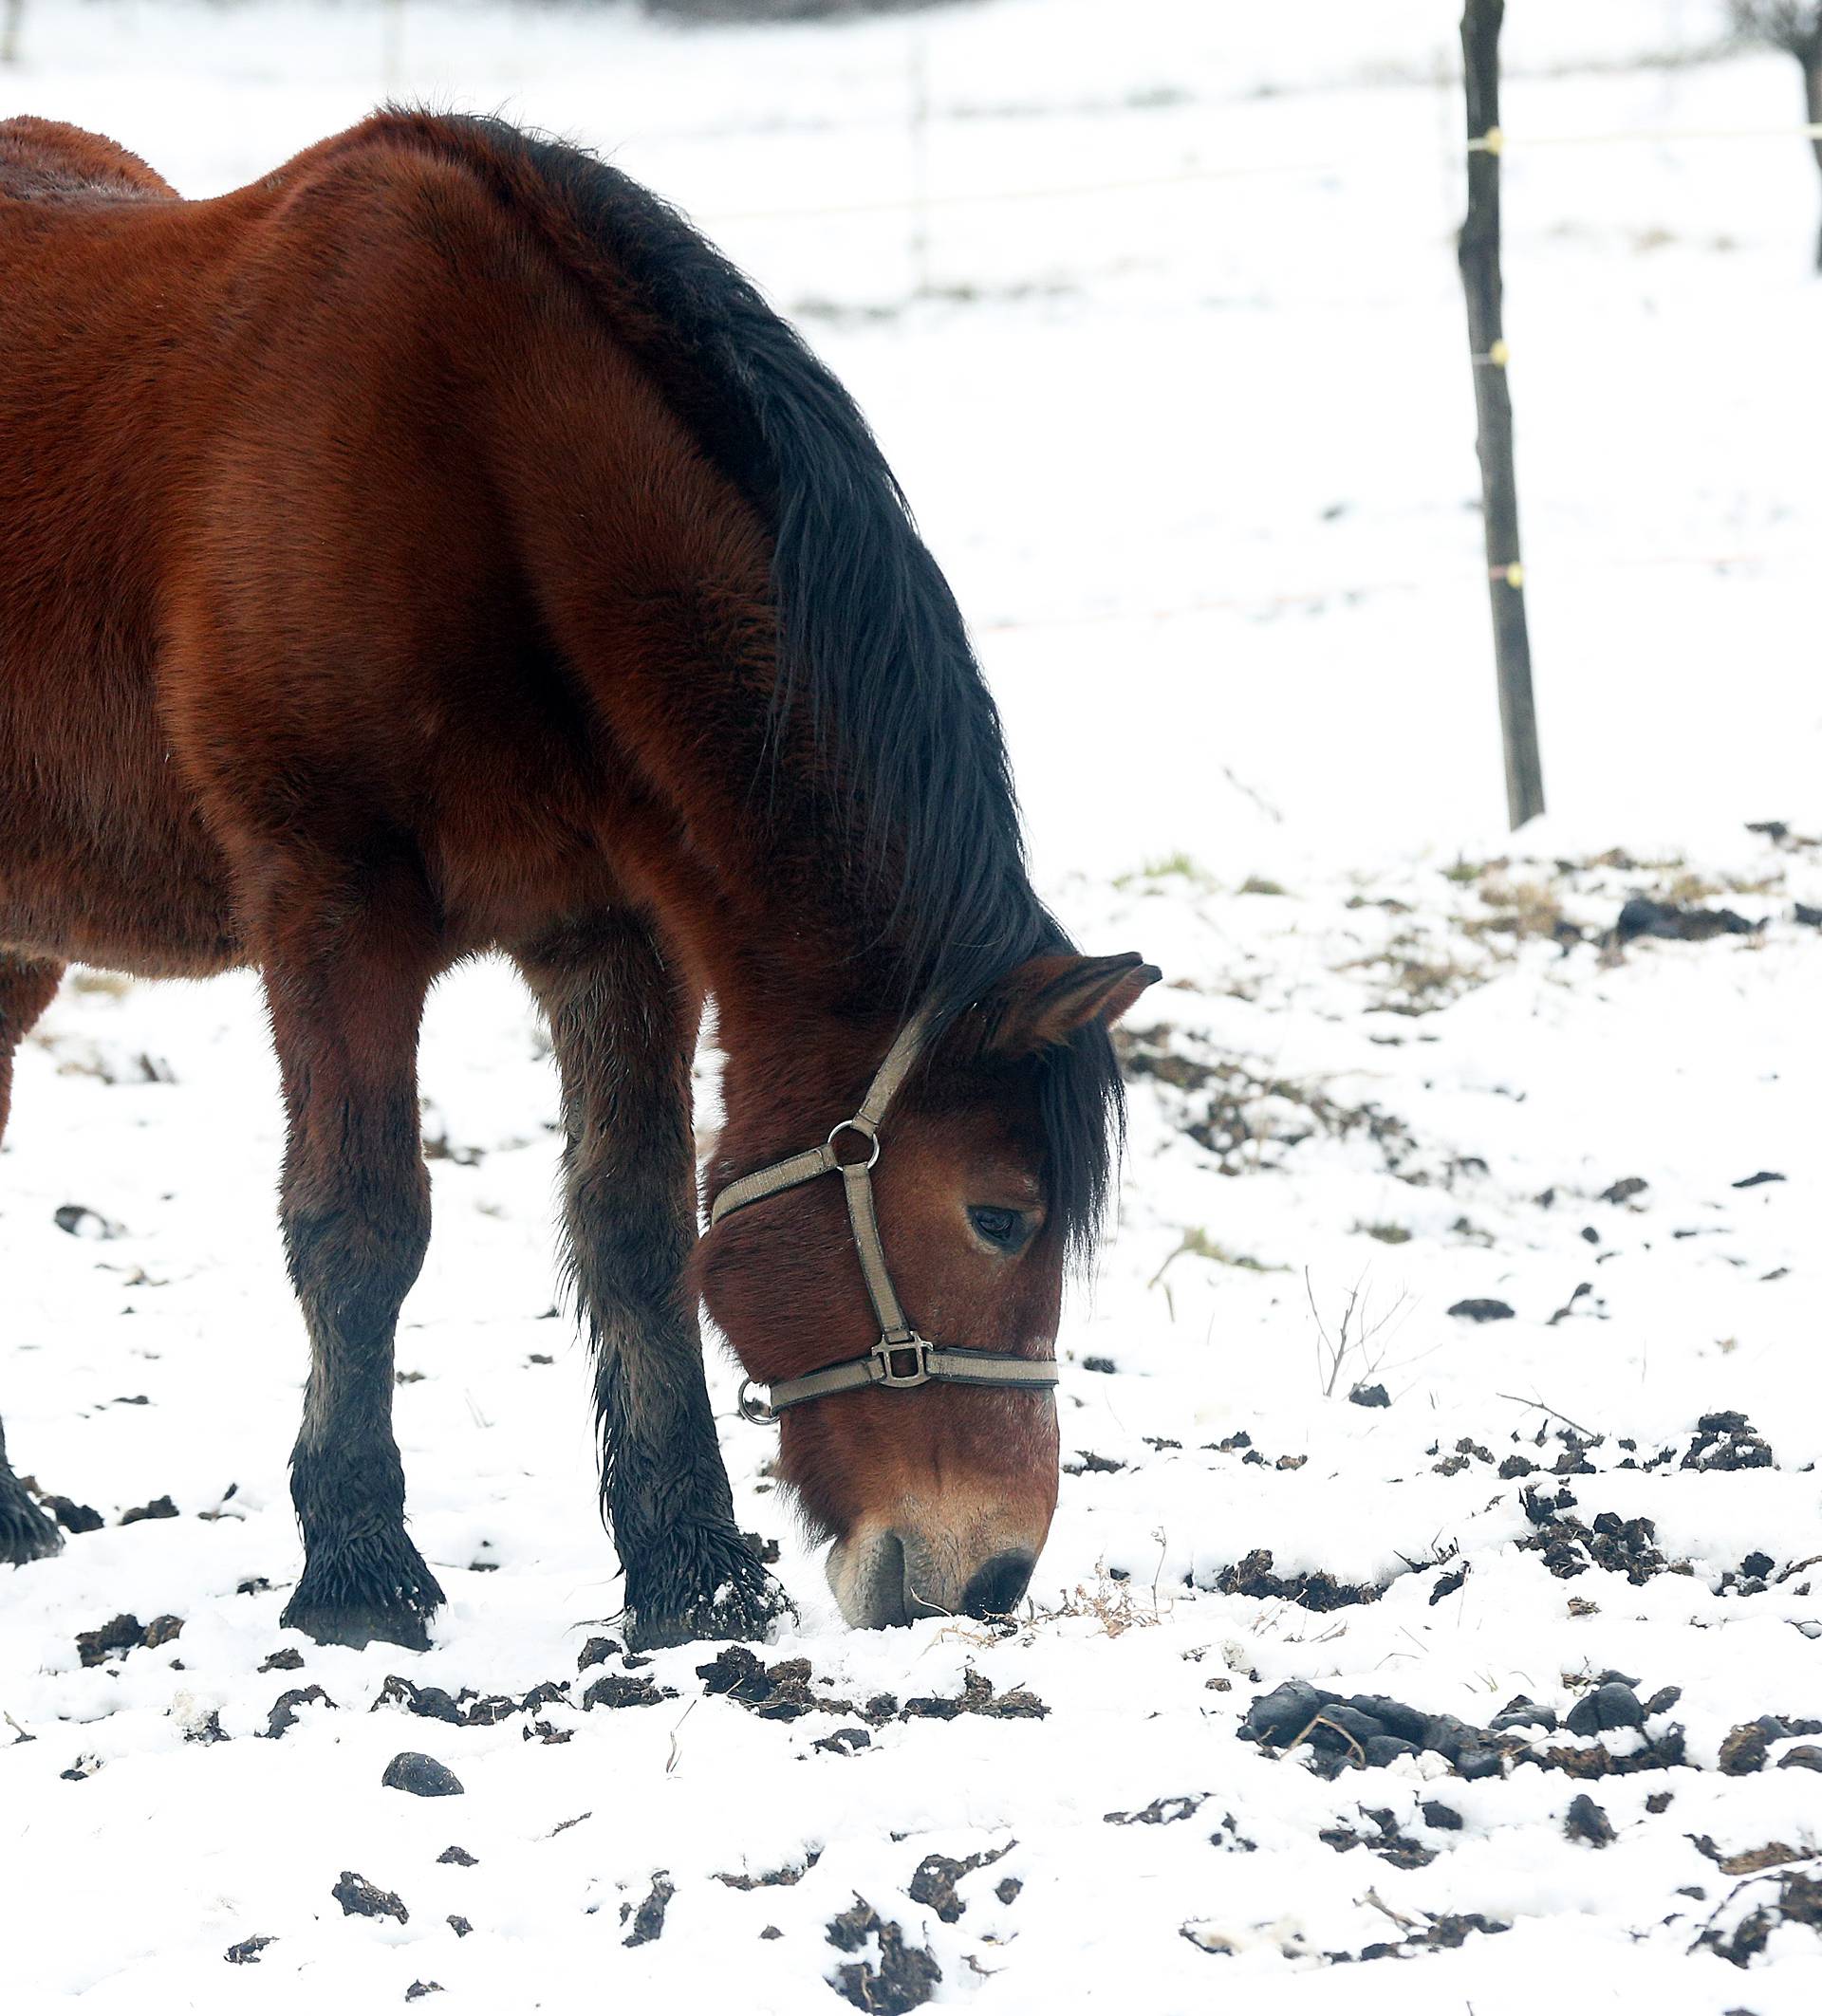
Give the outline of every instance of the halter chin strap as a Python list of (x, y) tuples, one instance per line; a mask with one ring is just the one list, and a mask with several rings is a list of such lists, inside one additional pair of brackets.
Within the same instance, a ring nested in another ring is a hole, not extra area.
[[(775, 1420), (785, 1410), (810, 1400), (871, 1386), (905, 1391), (935, 1380), (964, 1385), (1050, 1389), (1059, 1382), (1055, 1363), (936, 1344), (922, 1339), (907, 1321), (891, 1281), (877, 1220), (871, 1176), (881, 1150), (880, 1130), (888, 1107), (920, 1053), (926, 1026), (920, 1017), (907, 1024), (895, 1039), (854, 1116), (838, 1123), (822, 1144), (739, 1177), (720, 1191), (709, 1211), (711, 1230), (739, 1209), (828, 1173), (839, 1173), (865, 1284), (882, 1332), (871, 1352), (765, 1388), (751, 1379), (742, 1382), (738, 1406), (745, 1418), (762, 1424)], [(852, 1133), (868, 1142), (865, 1158), (843, 1162), (836, 1150), (840, 1137)]]

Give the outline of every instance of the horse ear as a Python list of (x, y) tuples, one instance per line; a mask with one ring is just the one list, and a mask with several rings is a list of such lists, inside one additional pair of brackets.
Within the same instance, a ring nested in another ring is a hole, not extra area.
[(1160, 969), (1144, 963), (1139, 953), (1131, 953), (1095, 958), (1072, 954), (1048, 954), (1032, 958), (1003, 976), (981, 1005), (987, 1018), (982, 1045), (984, 1053), (1004, 1058), (1026, 1057), (1066, 1042), (1073, 1032), (1095, 1019), (1110, 1028), (1162, 975)]

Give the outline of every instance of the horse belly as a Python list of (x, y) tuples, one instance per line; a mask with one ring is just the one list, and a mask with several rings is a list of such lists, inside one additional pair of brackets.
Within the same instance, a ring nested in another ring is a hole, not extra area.
[(204, 976), (242, 963), (226, 871), (156, 727), (147, 697), (125, 694), (106, 681), (59, 680), (57, 708), (47, 706), (46, 682), (26, 680), (0, 661), (0, 948), (150, 976)]

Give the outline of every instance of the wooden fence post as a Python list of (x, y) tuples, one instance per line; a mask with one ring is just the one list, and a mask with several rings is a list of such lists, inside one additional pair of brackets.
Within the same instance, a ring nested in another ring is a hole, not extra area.
[(1468, 208), (1458, 249), (1467, 309), (1476, 400), (1487, 560), (1510, 824), (1515, 829), (1545, 809), (1524, 599), (1513, 449), (1513, 424), (1502, 327), (1499, 201), (1501, 136), (1498, 123), (1498, 42), (1505, 0), (1465, 0), (1461, 26), (1468, 141)]

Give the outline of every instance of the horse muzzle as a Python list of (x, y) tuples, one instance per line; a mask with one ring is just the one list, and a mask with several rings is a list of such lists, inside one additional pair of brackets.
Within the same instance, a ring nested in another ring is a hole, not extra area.
[(827, 1578), (846, 1623), (854, 1629), (904, 1625), (921, 1617), (964, 1615), (981, 1618), (1011, 1613), (1026, 1592), (1037, 1556), (1032, 1538), (993, 1523), (967, 1535), (922, 1529), (911, 1520), (887, 1527), (865, 1528), (836, 1543), (827, 1561)]

